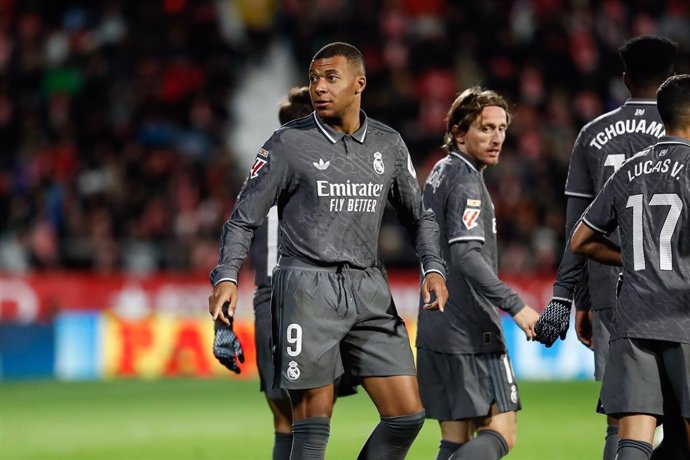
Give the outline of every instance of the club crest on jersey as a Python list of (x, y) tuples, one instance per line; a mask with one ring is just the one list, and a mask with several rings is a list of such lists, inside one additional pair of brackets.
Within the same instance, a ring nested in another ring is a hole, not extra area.
[(262, 159), (257, 156), (251, 168), (250, 178), (255, 178), (258, 176), (258, 172), (267, 164), (267, 160)]
[(374, 157), (373, 166), (375, 172), (380, 175), (384, 173), (384, 163), (382, 159), (382, 154), (378, 151), (374, 153)]
[(329, 167), (330, 163), (330, 161), (328, 161), (324, 162), (320, 157), (319, 162), (313, 162), (313, 164), (317, 169), (321, 170), (325, 170)]
[(480, 209), (465, 208), (463, 215), (463, 222), (467, 229), (472, 229), (478, 226), (477, 220), (480, 213)]
[(287, 377), (292, 381), (293, 381), (297, 380), (300, 376), (301, 372), (298, 367), (298, 363), (294, 361), (290, 361), (288, 364), (288, 368), (286, 372)]

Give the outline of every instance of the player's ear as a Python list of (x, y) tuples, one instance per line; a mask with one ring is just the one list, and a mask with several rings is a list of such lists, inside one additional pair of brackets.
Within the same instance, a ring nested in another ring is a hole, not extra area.
[(361, 75), (357, 77), (356, 81), (355, 90), (355, 94), (361, 94), (365, 88), (366, 86), (366, 77), (363, 75)]

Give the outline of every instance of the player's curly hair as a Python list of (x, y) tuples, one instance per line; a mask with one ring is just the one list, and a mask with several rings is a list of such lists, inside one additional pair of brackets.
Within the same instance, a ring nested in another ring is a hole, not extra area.
[(447, 151), (458, 150), (454, 137), (455, 134), (468, 132), (470, 126), (481, 114), (484, 108), (488, 106), (495, 106), (505, 109), (508, 124), (511, 119), (506, 99), (495, 92), (491, 90), (486, 90), (478, 86), (467, 89), (458, 95), (451, 105), (446, 118), (447, 126), (446, 132), (444, 136), (444, 143), (442, 147)]
[(302, 87), (294, 87), (289, 90), (287, 98), (280, 103), (278, 115), (281, 125), (293, 120), (309, 115), (313, 110), (309, 89), (306, 85)]
[(673, 73), (674, 66), (678, 50), (678, 45), (668, 38), (646, 35), (632, 38), (623, 44), (618, 50), (627, 77), (636, 85), (652, 84), (656, 87)]

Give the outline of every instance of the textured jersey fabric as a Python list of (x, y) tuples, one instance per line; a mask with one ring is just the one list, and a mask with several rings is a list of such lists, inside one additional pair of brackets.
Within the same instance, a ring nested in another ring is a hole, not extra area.
[(492, 353), (505, 351), (497, 306), (515, 315), (524, 305), (516, 294), (497, 278), (497, 248), (495, 215), (492, 202), (481, 173), (472, 159), (458, 152), (452, 152), (434, 166), (425, 184), (424, 193), (424, 205), (433, 210), (439, 223), (442, 253), (448, 264), (448, 280), (449, 298), (444, 312), (420, 309), (416, 345), (420, 348), (425, 348), (443, 353)]
[[(624, 105), (595, 119), (583, 127), (573, 147), (565, 190), (566, 197), (593, 199), (601, 189), (606, 181), (621, 165), (623, 161), (643, 149), (655, 143), (665, 132), (656, 107), (656, 102), (652, 100), (629, 99)], [(615, 282), (620, 270), (614, 267), (606, 266), (590, 261), (588, 266), (591, 306), (594, 310), (612, 308), (615, 304)], [(574, 255), (567, 249), (558, 268), (557, 279), (554, 289), (554, 296), (571, 299), (581, 273), (585, 267), (586, 259)], [(617, 241), (617, 233), (611, 236)]]
[(394, 206), (400, 221), (408, 230), (425, 272), (436, 271), (445, 276), (445, 270), (438, 243), (438, 228), (432, 212), (423, 209), (419, 187), (407, 148), (398, 132), (375, 120), (369, 119), (361, 112), (361, 129), (349, 136), (331, 129), (315, 113), (287, 124), (277, 130), (259, 151), (230, 218), (223, 226), (219, 262), (210, 275), (213, 286), (222, 280), (236, 281), (240, 266), (248, 251), (253, 231), (262, 224), (270, 207), (277, 203), (281, 234), (280, 254), (320, 264), (347, 263), (354, 267), (365, 268), (377, 265), (378, 237), (386, 199)]
[(270, 209), (265, 222), (255, 231), (249, 254), (250, 259), (255, 272), (255, 282), (256, 288), (253, 301), (255, 311), (255, 315), (259, 313), (256, 306), (270, 302), (271, 292), (271, 280), (273, 268), (277, 265), (278, 259), (279, 233), (279, 227), (277, 207), (273, 205)]
[(593, 229), (608, 235), (618, 227), (620, 231), (623, 264), (623, 282), (616, 309), (611, 340), (624, 337), (662, 340), (690, 343), (690, 140), (664, 136), (656, 145), (642, 151), (626, 162), (609, 180), (583, 217), (583, 221)]

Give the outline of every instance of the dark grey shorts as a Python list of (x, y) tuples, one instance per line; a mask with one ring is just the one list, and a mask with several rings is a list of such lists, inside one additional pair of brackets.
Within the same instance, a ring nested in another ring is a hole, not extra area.
[(371, 376), (414, 375), (416, 370), (407, 332), (404, 323), (397, 313), (387, 284), (379, 269), (325, 268), (286, 266), (282, 264), (273, 272), (273, 295), (272, 300), (273, 330), (276, 346), (274, 358), (276, 367), (280, 372), (275, 375), (275, 387), (289, 389), (306, 389), (315, 388), (332, 383), (346, 370), (356, 379)]
[(448, 421), (489, 416), (491, 404), (496, 403), (499, 413), (521, 410), (521, 406), (517, 386), (508, 355), (504, 353), (482, 354), (446, 354), (424, 349), (418, 349), (417, 357), (418, 375), (421, 399), (426, 411), (427, 418)]
[(275, 400), (288, 398), (287, 392), (278, 388), (273, 388), (274, 376), (274, 368), (272, 348), (272, 326), (270, 308), (270, 299), (265, 302), (255, 305), (255, 337), (256, 359), (260, 380), (260, 389), (265, 392), (268, 399)]
[(661, 416), (664, 412), (663, 407), (664, 394), (671, 390), (680, 404), (681, 415), (686, 418), (690, 418), (690, 345), (681, 343), (642, 339), (633, 339), (623, 338), (610, 342), (610, 356), (602, 386), (600, 398), (605, 414), (614, 416), (629, 413), (641, 413)]
[(595, 362), (595, 380), (602, 381), (604, 376), (609, 353), (609, 342), (611, 333), (614, 309), (593, 310), (592, 314), (592, 320), (593, 346)]

